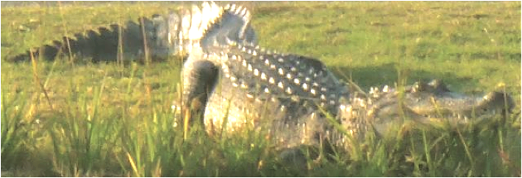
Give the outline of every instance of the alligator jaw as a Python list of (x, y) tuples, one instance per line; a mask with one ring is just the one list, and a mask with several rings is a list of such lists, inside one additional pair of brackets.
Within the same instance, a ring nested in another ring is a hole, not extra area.
[(502, 92), (491, 92), (481, 96), (470, 96), (450, 91), (442, 82), (435, 80), (429, 83), (419, 83), (405, 89), (402, 98), (396, 90), (378, 93), (373, 93), (373, 95), (368, 101), (369, 106), (366, 115), (366, 121), (371, 123), (375, 131), (380, 135), (386, 135), (393, 126), (399, 126), (405, 123), (405, 121), (412, 121), (414, 124), (419, 123), (424, 126), (437, 126), (446, 125), (453, 128), (489, 120), (497, 116), (502, 116), (511, 111), (514, 103), (511, 97)]
[[(431, 103), (426, 103), (422, 106), (418, 105), (411, 108), (414, 112), (429, 117), (429, 121), (433, 122), (434, 121), (439, 122), (444, 120), (453, 125), (458, 125), (467, 124), (471, 122), (477, 122), (486, 120), (500, 114), (504, 114), (510, 111), (513, 106), (513, 101), (507, 94), (500, 92), (491, 92), (481, 97), (479, 96), (463, 96), (465, 95), (455, 96), (446, 95), (430, 98)], [(426, 122), (423, 119), (419, 121)]]

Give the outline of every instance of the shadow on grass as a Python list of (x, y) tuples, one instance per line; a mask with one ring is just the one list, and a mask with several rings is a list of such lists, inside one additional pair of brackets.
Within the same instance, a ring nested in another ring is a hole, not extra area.
[[(344, 80), (350, 79), (365, 91), (368, 91), (372, 87), (381, 87), (385, 85), (395, 86), (399, 80), (399, 75), (396, 64), (392, 63), (387, 63), (385, 64), (354, 68), (348, 67), (332, 67), (332, 71), (335, 75)], [(403, 69), (401, 72), (401, 78), (407, 77), (406, 85), (410, 85), (417, 81), (428, 81), (434, 79), (438, 79), (442, 80), (454, 90), (461, 90), (464, 86), (473, 88), (479, 86), (479, 81), (475, 78), (458, 77), (450, 73), (445, 73), (443, 74), (431, 72), (424, 70)]]

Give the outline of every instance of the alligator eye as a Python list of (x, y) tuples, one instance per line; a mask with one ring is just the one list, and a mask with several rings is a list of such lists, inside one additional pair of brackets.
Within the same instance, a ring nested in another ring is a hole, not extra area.
[(487, 112), (488, 110), (489, 109), (485, 108), (481, 110), (484, 112)]
[(428, 84), (427, 82), (427, 87), (431, 88), (429, 89), (434, 89), (438, 91), (444, 92), (448, 92), (450, 91), (447, 87), (446, 85), (442, 80), (438, 79), (435, 79), (431, 80)]
[(427, 91), (427, 90), (429, 87), (429, 85), (424, 82), (416, 82), (413, 87), (413, 92), (420, 92)]
[(418, 92), (422, 89), (419, 83), (417, 82), (413, 85), (412, 90), (413, 93)]

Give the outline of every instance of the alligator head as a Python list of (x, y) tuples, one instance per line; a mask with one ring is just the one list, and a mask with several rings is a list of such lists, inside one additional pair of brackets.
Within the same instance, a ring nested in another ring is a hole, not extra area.
[(349, 106), (340, 105), (340, 108), (344, 118), (349, 118), (343, 120), (344, 124), (353, 127), (353, 121), (358, 120), (372, 126), (378, 135), (387, 135), (388, 131), (395, 126), (399, 126), (411, 120), (413, 124), (419, 124), (423, 126), (436, 126), (442, 124), (457, 127), (487, 120), (499, 115), (504, 115), (510, 111), (514, 105), (512, 98), (503, 92), (490, 92), (484, 95), (476, 96), (472, 96), (450, 91), (442, 81), (438, 80), (433, 80), (429, 83), (423, 82), (419, 82), (411, 86), (405, 87), (404, 92), (400, 92), (395, 89), (391, 89), (386, 86), (381, 90), (372, 88), (367, 97), (362, 97), (355, 95), (351, 98), (352, 101)]

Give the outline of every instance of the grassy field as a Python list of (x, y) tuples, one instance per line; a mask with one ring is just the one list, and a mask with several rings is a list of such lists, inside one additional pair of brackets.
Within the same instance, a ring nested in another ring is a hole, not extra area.
[(306, 2), (244, 3), (253, 13), (253, 26), (258, 34), (261, 46), (280, 51), (300, 54), (318, 58), (337, 74), (352, 80), (366, 90), (373, 86), (393, 85), (399, 81), (409, 84), (419, 80), (442, 79), (449, 85), (450, 89), (469, 94), (473, 94), (495, 90), (506, 90), (514, 97), (516, 104), (514, 113), (505, 120), (494, 118), (492, 124), (453, 131), (431, 131), (413, 130), (393, 139), (365, 141), (357, 152), (338, 152), (318, 161), (308, 160), (305, 170), (290, 166), (280, 159), (270, 143), (260, 133), (248, 132), (240, 136), (210, 137), (196, 127), (183, 140), (183, 131), (179, 126), (174, 127), (175, 118), (171, 108), (172, 101), (178, 99), (180, 57), (173, 57), (169, 61), (152, 63), (148, 65), (134, 63), (122, 66), (115, 63), (70, 63), (65, 60), (13, 63), (6, 60), (11, 56), (22, 53), (30, 47), (40, 46), (67, 34), (72, 34), (96, 27), (166, 12), (171, 8), (176, 9), (179, 4), (150, 2), (100, 4), (92, 3), (69, 3), (65, 5), (14, 7), (1, 7), (1, 44), (1, 148), (2, 176), (521, 176), (521, 144), (520, 120), (521, 68), (521, 2)]

